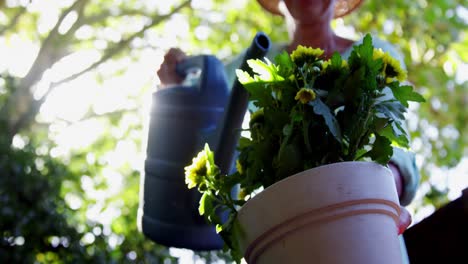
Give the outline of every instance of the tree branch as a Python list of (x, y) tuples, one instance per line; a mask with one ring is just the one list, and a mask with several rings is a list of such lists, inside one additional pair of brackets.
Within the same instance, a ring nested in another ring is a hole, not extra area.
[[(109, 17), (115, 16), (115, 14), (113, 14), (108, 10), (106, 10), (96, 15), (85, 17), (82, 21), (81, 25), (79, 26), (86, 24), (91, 25), (100, 22)], [(120, 13), (118, 13), (118, 16), (136, 16), (140, 15), (146, 17), (150, 17), (150, 15), (140, 10), (132, 9), (122, 9)]]
[(67, 53), (63, 47), (64, 42), (60, 41), (60, 35), (58, 31), (60, 25), (69, 13), (83, 5), (90, 0), (76, 0), (73, 4), (64, 11), (63, 11), (54, 27), (49, 33), (45, 40), (41, 43), (41, 47), (31, 67), (25, 77), (21, 79), (13, 93), (9, 96), (8, 100), (0, 109), (0, 116), (6, 116), (9, 118), (8, 123), (8, 131), (10, 136), (13, 137), (21, 127), (25, 125), (25, 120), (32, 120), (29, 118), (25, 118), (33, 111), (38, 111), (38, 108), (34, 107), (34, 98), (30, 91), (30, 88), (41, 79), (46, 70), (63, 57), (67, 55)]
[[(40, 99), (35, 101), (33, 100), (29, 108), (18, 120), (12, 127), (11, 134), (13, 136), (20, 130), (25, 127), (36, 114), (51, 92), (57, 87), (62, 84), (73, 80), (90, 71), (94, 69), (101, 64), (105, 62), (126, 48), (131, 41), (140, 36), (143, 35), (146, 30), (155, 26), (169, 18), (173, 15), (181, 10), (186, 7), (190, 5), (191, 0), (186, 0), (167, 14), (162, 16), (156, 15), (152, 18), (152, 22), (145, 26), (139, 31), (134, 33), (130, 36), (114, 46), (110, 47), (104, 51), (104, 55), (97, 61), (92, 64), (86, 68), (77, 73), (63, 79), (57, 82), (51, 83), (47, 91)], [(77, 0), (74, 5), (78, 2), (83, 1), (89, 1), (87, 0)]]
[(68, 31), (61, 37), (67, 40), (71, 39), (75, 33), (83, 24), (83, 22), (82, 22), (85, 18), (83, 15), (88, 0), (87, 0), (78, 5), (77, 5), (76, 9), (78, 16), (77, 14), (77, 19)]
[[(51, 52), (51, 50), (57, 50), (57, 46), (53, 45), (60, 36), (58, 31), (60, 26), (66, 17), (73, 11), (79, 8), (84, 6), (88, 0), (76, 0), (73, 4), (62, 12), (57, 22), (54, 27), (49, 33), (45, 40), (41, 43), (41, 47), (37, 56), (28, 74), (24, 77), (22, 81), (23, 85), (19, 85), (18, 89), (19, 88), (26, 89), (30, 87), (41, 78), (45, 70), (49, 68), (63, 56), (49, 56), (52, 54), (59, 54), (56, 52)], [(52, 60), (49, 58), (53, 57)]]
[(54, 39), (59, 33), (58, 31), (60, 26), (64, 20), (71, 12), (77, 10), (75, 9), (83, 8), (88, 0), (76, 0), (73, 4), (62, 12), (57, 22), (54, 27), (48, 35), (48, 36), (44, 41), (43, 45), (41, 46), (46, 46), (48, 42)]
[(41, 47), (31, 67), (26, 75), (22, 78), (20, 82), (16, 88), (15, 92), (9, 97), (14, 100), (9, 100), (10, 104), (7, 102), (0, 110), (0, 115), (4, 115), (8, 113), (10, 105), (18, 103), (15, 100), (21, 95), (26, 97), (29, 92), (30, 87), (35, 83), (42, 78), (43, 73), (49, 68), (58, 60), (65, 55), (60, 55), (64, 51), (57, 48), (53, 43), (59, 34), (58, 29), (60, 25), (68, 14), (76, 8), (81, 4), (90, 0), (77, 0), (68, 8), (61, 14), (57, 22), (54, 27), (49, 33), (45, 40), (41, 43)]
[(140, 31), (136, 32), (129, 37), (123, 40), (116, 45), (108, 48), (104, 51), (104, 55), (100, 59), (81, 71), (68, 77), (57, 82), (51, 84), (48, 92), (43, 96), (46, 97), (49, 93), (49, 91), (64, 83), (71, 81), (79, 77), (85, 73), (90, 71), (114, 56), (127, 47), (129, 43), (137, 37), (141, 36), (148, 29), (157, 25), (190, 4), (191, 0), (187, 0), (169, 13), (163, 16), (158, 16), (153, 18), (153, 22), (142, 28)]
[(116, 116), (121, 115), (127, 113), (135, 113), (141, 109), (140, 107), (133, 107), (131, 108), (125, 108), (107, 112), (100, 114), (98, 114), (94, 112), (89, 112), (78, 121), (79, 122), (80, 122), (95, 118), (100, 118), (112, 116)]
[[(96, 15), (90, 16), (86, 16), (88, 17), (83, 16), (83, 11), (84, 7), (78, 11), (78, 18), (77, 20), (72, 26), (66, 34), (67, 38), (71, 38), (73, 35), (81, 26), (86, 25), (92, 25), (103, 21), (107, 18), (115, 16), (114, 14), (113, 14), (108, 10), (103, 11)], [(144, 12), (140, 10), (128, 9), (124, 9), (117, 15), (121, 16), (132, 15), (139, 15), (147, 17), (150, 16)]]

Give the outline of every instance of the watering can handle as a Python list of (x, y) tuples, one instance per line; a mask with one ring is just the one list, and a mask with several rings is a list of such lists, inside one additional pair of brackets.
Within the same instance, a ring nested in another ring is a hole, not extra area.
[(189, 73), (197, 69), (201, 70), (204, 68), (205, 60), (205, 56), (207, 55), (196, 55), (198, 56), (193, 56), (189, 57), (178, 63), (177, 63), (176, 67), (176, 71), (178, 75), (182, 77), (186, 77)]
[(199, 81), (203, 70), (205, 66), (205, 59), (206, 55), (198, 55), (196, 56), (191, 56), (180, 62), (176, 66), (176, 72), (180, 77), (184, 78), (183, 86), (193, 86), (197, 87), (200, 92), (201, 89)]
[[(225, 98), (228, 91), (220, 87), (226, 87), (226, 74), (224, 70), (224, 64), (213, 55), (198, 55), (189, 57), (176, 65), (176, 73), (185, 79), (180, 86), (188, 88), (195, 92), (200, 96), (206, 96), (206, 101), (210, 98)], [(223, 102), (222, 107), (225, 106)]]

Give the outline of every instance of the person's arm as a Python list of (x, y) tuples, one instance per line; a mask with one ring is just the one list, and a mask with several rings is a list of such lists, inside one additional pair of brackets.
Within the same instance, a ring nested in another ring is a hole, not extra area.
[(413, 153), (404, 150), (400, 148), (394, 147), (393, 152), (394, 152), (390, 162), (390, 166), (393, 167), (393, 170), (397, 170), (400, 177), (396, 182), (400, 181), (402, 187), (399, 193), (400, 204), (405, 206), (411, 203), (416, 193), (419, 182), (420, 177), (419, 172), (415, 163), (415, 158)]

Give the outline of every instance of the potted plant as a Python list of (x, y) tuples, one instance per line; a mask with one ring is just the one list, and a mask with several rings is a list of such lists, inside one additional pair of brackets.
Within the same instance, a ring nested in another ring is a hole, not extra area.
[[(243, 256), (250, 263), (398, 263), (401, 259), (396, 225), (399, 215), (399, 204), (391, 172), (386, 166), (392, 155), (392, 145), (408, 148), (408, 138), (402, 126), (409, 101), (424, 102), (423, 98), (408, 85), (400, 84), (406, 77), (397, 60), (381, 50), (374, 49), (371, 37), (367, 35), (360, 46), (355, 46), (348, 60), (343, 60), (337, 52), (328, 61), (322, 58), (323, 50), (300, 46), (290, 54), (283, 52), (275, 58), (275, 63), (252, 60), (248, 62), (254, 73), (254, 77), (238, 69), (238, 78), (250, 95), (249, 100), (259, 109), (251, 115), (249, 126), (250, 137), (241, 137), (238, 147), (237, 171), (230, 175), (222, 175), (216, 164), (214, 155), (207, 145), (185, 169), (187, 188), (197, 188), (202, 194), (199, 211), (210, 222), (214, 224), (237, 263)], [(233, 188), (240, 188), (238, 197), (232, 197)], [(223, 211), (227, 218), (220, 217)]]

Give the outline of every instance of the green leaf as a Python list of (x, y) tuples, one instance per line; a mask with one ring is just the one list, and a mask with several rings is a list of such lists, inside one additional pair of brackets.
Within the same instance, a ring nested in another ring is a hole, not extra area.
[(204, 150), (207, 156), (207, 159), (209, 164), (207, 173), (210, 174), (214, 173), (215, 172), (214, 170), (216, 166), (214, 160), (214, 154), (210, 149), (208, 143), (205, 143)]
[(275, 57), (275, 62), (278, 66), (278, 74), (284, 77), (289, 77), (290, 73), (291, 75), (293, 71), (294, 64), (289, 55), (286, 51), (283, 51)]
[(409, 144), (408, 136), (399, 122), (391, 122), (391, 124), (382, 129), (379, 133), (380, 135), (385, 137), (391, 141), (393, 146), (394, 145), (399, 146), (399, 147), (404, 148), (408, 148)]
[(271, 91), (265, 87), (266, 83), (262, 82), (256, 82), (252, 83), (248, 83), (244, 84), (244, 88), (248, 91), (249, 95), (249, 100), (255, 103), (256, 106), (261, 107), (266, 107), (272, 105), (273, 99), (273, 97)]
[(242, 137), (239, 139), (238, 148), (241, 149), (248, 147), (252, 145), (252, 141), (251, 139), (244, 137)]
[(244, 85), (255, 82), (254, 78), (250, 76), (250, 74), (248, 72), (240, 70), (241, 69), (236, 69), (236, 74), (238, 79), (240, 83)]
[(210, 213), (213, 209), (213, 200), (209, 193), (208, 192), (204, 192), (200, 200), (199, 205), (199, 214), (201, 215), (205, 215), (206, 213)]
[(291, 114), (291, 120), (294, 122), (298, 122), (302, 121), (304, 117), (303, 114), (297, 111), (293, 111)]
[(368, 32), (364, 38), (362, 44), (358, 46), (358, 51), (360, 55), (361, 58), (365, 61), (371, 61), (373, 60), (373, 56), (374, 48), (372, 42), (372, 38), (370, 34)]
[(362, 88), (363, 90), (362, 84), (365, 80), (365, 68), (363, 67), (359, 67), (353, 71), (347, 79), (345, 83), (345, 87), (343, 93), (345, 98), (346, 104), (356, 105), (360, 100), (358, 99), (360, 99), (358, 95), (362, 93)]
[(242, 260), (243, 256), (240, 243), (241, 239), (244, 240), (246, 235), (244, 230), (240, 224), (237, 220), (234, 220), (231, 227), (230, 228), (230, 232), (226, 232), (226, 234), (224, 231), (220, 233), (226, 243), (229, 247), (231, 255), (233, 259), (237, 264), (241, 263), (241, 258)]
[(391, 145), (391, 141), (385, 137), (377, 134), (374, 136), (376, 137), (371, 149), (367, 154), (366, 156), (370, 157), (372, 160), (380, 164), (385, 165), (389, 162), (390, 159), (393, 154), (393, 149)]
[(216, 233), (220, 234), (218, 233), (222, 232), (223, 228), (223, 225), (219, 224), (216, 224), (216, 228), (215, 226), (216, 229)]
[(362, 44), (355, 46), (354, 47), (352, 51), (348, 60), (349, 66), (352, 67), (359, 67), (363, 66), (363, 63), (366, 64), (370, 63), (373, 59), (373, 52), (374, 48), (372, 44), (372, 39), (369, 33), (364, 38)]
[(425, 99), (418, 93), (414, 91), (413, 92), (413, 87), (409, 85), (399, 85), (398, 82), (393, 82), (388, 85), (392, 90), (394, 96), (397, 100), (401, 102), (403, 106), (408, 107), (408, 101), (421, 102), (425, 102)]
[(331, 66), (335, 69), (340, 69), (342, 66), (342, 59), (341, 55), (337, 52), (334, 52), (331, 58), (330, 57)]
[(323, 117), (328, 128), (334, 137), (338, 142), (342, 142), (342, 136), (340, 127), (338, 122), (328, 106), (322, 102), (319, 98), (317, 98), (309, 103), (313, 108), (314, 113)]
[(276, 171), (276, 179), (281, 179), (292, 175), (296, 173), (302, 169), (302, 156), (300, 148), (293, 144), (288, 144), (282, 148), (279, 153), (275, 163)]
[(395, 121), (399, 121), (404, 120), (404, 113), (406, 110), (400, 102), (392, 99), (393, 100), (388, 100), (377, 103), (375, 106), (376, 111), (382, 114), (386, 117), (390, 119), (390, 121), (395, 120)]
[(284, 80), (284, 78), (278, 75), (278, 73), (277, 69), (275, 65), (271, 63), (266, 63), (263, 61), (259, 59), (252, 59), (247, 61), (248, 65), (249, 65), (253, 72), (257, 74), (257, 75), (254, 79), (266, 82), (280, 81)]

